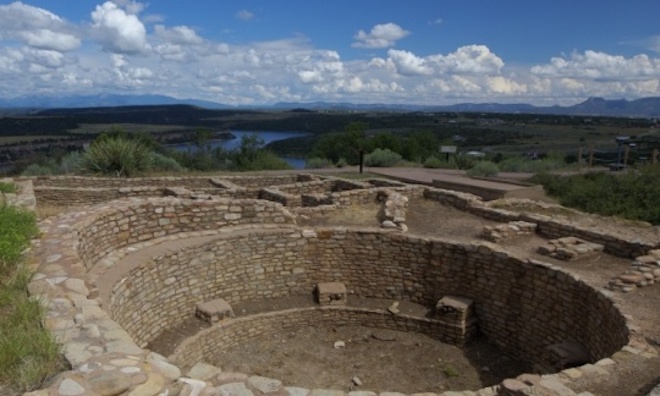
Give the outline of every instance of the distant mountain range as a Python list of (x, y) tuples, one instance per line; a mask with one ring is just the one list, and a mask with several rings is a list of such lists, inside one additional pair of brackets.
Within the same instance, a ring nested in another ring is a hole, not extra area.
[(57, 97), (25, 97), (9, 99), (0, 99), (0, 108), (9, 109), (32, 109), (77, 108), (154, 105), (169, 105), (180, 104), (196, 106), (209, 109), (273, 109), (290, 110), (294, 109), (323, 110), (383, 111), (464, 112), (509, 113), (540, 114), (556, 114), (590, 116), (653, 117), (660, 117), (660, 97), (652, 97), (633, 100), (611, 100), (600, 98), (590, 98), (583, 102), (572, 106), (537, 106), (523, 103), (511, 104), (489, 103), (465, 103), (439, 106), (429, 105), (383, 104), (364, 104), (317, 102), (307, 103), (282, 102), (271, 105), (238, 107), (209, 101), (189, 99), (179, 99), (162, 95), (128, 95), (107, 94), (103, 95), (92, 95)]
[(163, 95), (130, 95), (108, 94), (102, 94), (98, 95), (80, 95), (60, 97), (49, 97), (35, 96), (6, 99), (0, 98), (0, 108), (46, 109), (59, 108), (80, 108), (103, 107), (130, 106), (155, 105), (171, 105), (182, 104), (203, 107), (209, 109), (227, 109), (235, 107), (210, 101), (187, 99), (179, 99)]

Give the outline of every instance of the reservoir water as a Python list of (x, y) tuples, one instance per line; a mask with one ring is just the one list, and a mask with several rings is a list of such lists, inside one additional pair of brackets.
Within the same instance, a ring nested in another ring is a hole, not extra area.
[[(219, 139), (211, 141), (211, 148), (222, 147), (227, 150), (232, 150), (240, 148), (241, 139), (243, 136), (256, 135), (262, 139), (265, 145), (268, 145), (269, 143), (290, 138), (306, 136), (308, 134), (303, 132), (277, 131), (235, 131), (231, 130), (230, 132), (236, 137), (234, 139), (226, 140)], [(304, 158), (282, 157), (293, 169), (304, 169), (306, 162)], [(170, 146), (180, 150), (194, 149), (194, 144), (190, 143), (183, 143)]]

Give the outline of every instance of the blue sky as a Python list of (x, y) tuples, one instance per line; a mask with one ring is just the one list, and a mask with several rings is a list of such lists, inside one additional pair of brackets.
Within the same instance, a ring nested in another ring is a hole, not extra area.
[(592, 96), (633, 99), (660, 95), (660, 0), (501, 0), (449, 1), (339, 0), (329, 1), (271, 0), (229, 1), (209, 0), (141, 2), (130, 0), (99, 1), (67, 0), (28, 0), (20, 2), (0, 1), (0, 98), (113, 93), (128, 94), (159, 94), (239, 105), (317, 101), (367, 103), (446, 104), (469, 102), (531, 103), (536, 105), (573, 104)]

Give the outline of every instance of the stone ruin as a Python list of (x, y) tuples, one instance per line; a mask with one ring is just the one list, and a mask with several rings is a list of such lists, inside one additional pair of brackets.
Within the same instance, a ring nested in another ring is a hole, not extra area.
[(544, 246), (540, 246), (538, 249), (538, 253), (558, 259), (566, 261), (571, 261), (593, 257), (603, 252), (604, 246), (601, 244), (589, 242), (576, 237), (564, 237), (551, 240)]
[[(542, 357), (553, 353), (560, 368), (583, 363), (570, 342), (576, 342), (589, 356), (586, 364), (543, 376), (525, 374), (473, 392), (444, 392), (445, 396), (457, 394), (487, 396), (510, 394), (577, 395), (570, 388), (572, 379), (602, 376), (620, 369), (631, 356), (653, 356), (633, 341), (633, 328), (610, 295), (590, 287), (576, 277), (546, 263), (516, 258), (492, 243), (460, 244), (438, 238), (422, 238), (372, 229), (321, 228), (303, 231), (295, 225), (296, 215), (308, 215), (385, 197), (383, 215), (404, 231), (407, 198), (413, 195), (441, 202), (505, 224), (490, 231), (490, 239), (499, 240), (541, 230), (543, 235), (562, 239), (575, 234), (625, 256), (637, 253), (636, 275), (656, 277), (657, 254), (651, 245), (585, 230), (541, 216), (527, 216), (522, 224), (520, 214), (491, 208), (469, 194), (386, 182), (344, 183), (307, 177), (289, 176), (278, 178), (172, 178), (120, 181), (131, 186), (120, 186), (113, 180), (82, 178), (29, 178), (38, 202), (97, 203), (82, 211), (70, 212), (42, 225), (44, 240), (57, 242), (37, 245), (32, 254), (38, 269), (28, 289), (35, 299), (44, 297), (48, 328), (65, 347), (65, 356), (74, 369), (56, 377), (45, 390), (32, 392), (30, 396), (89, 394), (136, 395), (177, 394), (185, 396), (207, 394), (284, 395), (300, 396), (347, 395), (338, 390), (310, 390), (288, 386), (279, 380), (218, 371), (202, 361), (210, 348), (221, 348), (293, 321), (311, 326), (327, 323), (352, 323), (359, 317), (366, 324), (426, 332), (458, 346), (479, 331), (514, 356)], [(131, 270), (112, 287), (109, 305), (101, 305), (97, 280), (128, 251), (180, 238), (210, 238), (199, 246), (156, 257)], [(182, 306), (188, 307), (185, 315), (198, 315), (214, 325), (183, 342), (172, 356), (165, 357), (143, 349), (150, 339), (182, 318)], [(253, 299), (315, 291), (320, 306), (236, 318), (231, 307), (242, 298)], [(375, 310), (355, 309), (347, 303), (351, 293), (364, 297), (394, 298), (433, 306), (432, 318), (411, 318), (395, 309)], [(242, 275), (247, 265), (261, 264), (250, 277)], [(534, 285), (519, 280), (523, 274), (534, 278)], [(216, 277), (208, 277), (205, 265)], [(338, 186), (353, 186), (337, 192)], [(562, 304), (579, 299), (580, 304)]]
[(633, 262), (630, 269), (610, 281), (607, 286), (608, 289), (627, 293), (635, 290), (635, 289), (660, 283), (660, 249), (650, 250), (646, 255), (637, 257)]

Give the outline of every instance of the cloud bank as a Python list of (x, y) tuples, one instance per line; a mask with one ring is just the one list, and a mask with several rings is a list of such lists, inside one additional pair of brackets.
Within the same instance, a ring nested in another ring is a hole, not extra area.
[[(166, 19), (143, 15), (147, 6), (138, 1), (105, 1), (90, 9), (88, 22), (72, 23), (44, 9), (17, 2), (0, 6), (0, 94), (4, 98), (32, 95), (116, 93), (148, 93), (168, 95), (180, 98), (196, 98), (237, 105), (274, 103), (281, 101), (342, 101), (358, 103), (392, 103), (445, 104), (461, 102), (526, 102), (541, 105), (575, 103), (589, 96), (637, 98), (647, 96), (657, 96), (660, 91), (660, 43), (658, 36), (649, 38), (645, 45), (659, 53), (656, 57), (642, 54), (630, 57), (588, 50), (555, 57), (544, 63), (523, 66), (508, 62), (483, 44), (469, 43), (444, 53), (419, 54), (405, 47), (406, 37), (415, 34), (392, 22), (378, 24), (367, 30), (359, 30), (353, 37), (347, 36), (346, 48), (353, 47), (362, 57), (346, 59), (338, 48), (318, 48), (303, 35), (278, 40), (243, 43), (227, 43), (204, 37), (195, 27), (166, 25)], [(246, 22), (255, 16), (244, 9), (233, 16)]]

